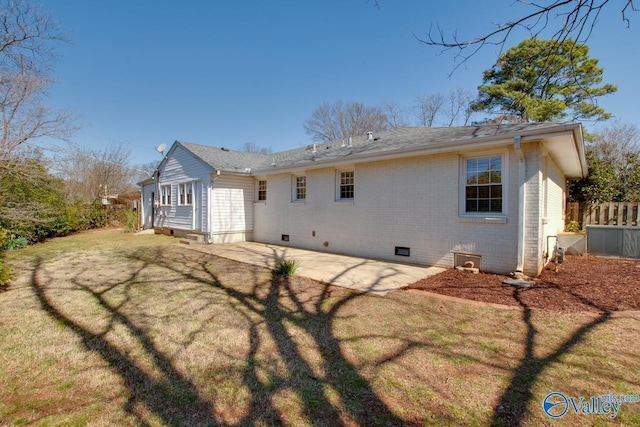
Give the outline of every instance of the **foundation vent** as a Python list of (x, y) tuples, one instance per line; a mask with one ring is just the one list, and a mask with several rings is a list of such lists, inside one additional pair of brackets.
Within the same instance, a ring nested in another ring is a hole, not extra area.
[(409, 257), (410, 255), (410, 248), (408, 247), (400, 247), (396, 246), (395, 249), (395, 254), (396, 256), (400, 256)]
[(464, 267), (469, 266), (465, 263), (472, 262), (473, 264), (473, 268), (481, 269), (481, 255), (476, 254), (462, 253), (454, 253), (454, 268), (459, 266)]

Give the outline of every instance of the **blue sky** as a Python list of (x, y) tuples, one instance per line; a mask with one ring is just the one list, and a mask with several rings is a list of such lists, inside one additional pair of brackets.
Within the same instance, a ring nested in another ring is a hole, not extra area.
[[(79, 114), (81, 128), (73, 138), (73, 143), (98, 149), (106, 145), (122, 143), (131, 148), (132, 162), (138, 164), (161, 159), (153, 147), (178, 140), (239, 149), (247, 141), (276, 150), (295, 148), (311, 141), (301, 124), (323, 102), (357, 101), (376, 106), (388, 101), (407, 106), (418, 96), (434, 92), (444, 93), (457, 86), (475, 91), (481, 81), (482, 71), (492, 66), (499, 52), (497, 47), (488, 46), (450, 77), (454, 64), (454, 56), (416, 41), (433, 25), (439, 25), (447, 34), (456, 31), (462, 39), (478, 36), (493, 28), (492, 23), (513, 20), (528, 9), (512, 0), (435, 2), (420, 0), (381, 0), (379, 9), (366, 0), (182, 1), (148, 0), (46, 0), (41, 3), (52, 12), (71, 39), (71, 43), (59, 47), (62, 58), (54, 65), (56, 82), (50, 92), (52, 105), (71, 108)], [(598, 102), (620, 120), (638, 123), (640, 36), (640, 13), (631, 14), (631, 29), (627, 29), (619, 16), (621, 4), (613, 2), (605, 9), (589, 42), (591, 56), (600, 59), (605, 81), (619, 86), (619, 92)], [(525, 35), (511, 37), (509, 45), (516, 45)]]

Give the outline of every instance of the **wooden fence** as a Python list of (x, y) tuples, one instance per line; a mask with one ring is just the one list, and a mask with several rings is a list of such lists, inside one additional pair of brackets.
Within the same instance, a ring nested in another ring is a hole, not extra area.
[(583, 229), (588, 225), (599, 225), (622, 226), (634, 227), (639, 226), (639, 217), (640, 203), (636, 202), (615, 202), (589, 205), (585, 206), (575, 202), (569, 202), (567, 205), (567, 222), (574, 220), (580, 222)]

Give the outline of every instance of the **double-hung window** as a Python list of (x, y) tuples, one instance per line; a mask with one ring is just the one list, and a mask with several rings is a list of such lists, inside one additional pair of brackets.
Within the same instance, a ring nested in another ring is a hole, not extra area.
[(258, 198), (257, 196), (258, 201), (266, 201), (267, 199), (267, 181), (265, 180), (259, 180), (258, 183)]
[(340, 171), (338, 178), (338, 192), (337, 196), (338, 200), (353, 200), (355, 193), (355, 178), (354, 171)]
[(306, 201), (306, 176), (294, 176), (294, 201)]
[(500, 214), (504, 212), (503, 199), (503, 156), (489, 156), (491, 157), (465, 158), (464, 181), (465, 185), (464, 208), (464, 212), (469, 214), (478, 213), (487, 213)]
[(193, 196), (193, 186), (191, 182), (179, 184), (178, 189), (178, 199), (179, 205), (192, 205)]
[(161, 205), (167, 206), (171, 205), (171, 185), (162, 185), (161, 188)]
[(187, 205), (191, 205), (193, 201), (193, 183), (189, 183), (188, 185), (187, 183), (186, 196), (186, 203)]

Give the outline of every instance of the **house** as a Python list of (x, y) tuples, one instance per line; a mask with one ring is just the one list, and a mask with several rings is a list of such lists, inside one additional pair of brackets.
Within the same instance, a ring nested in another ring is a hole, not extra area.
[(581, 124), (564, 123), (509, 124), (440, 128), (408, 127), (300, 148), (268, 155), (252, 154), (221, 148), (176, 141), (162, 161), (154, 178), (142, 183), (145, 226), (174, 235), (200, 233), (208, 243), (251, 241), (279, 244), (377, 259), (450, 267), (472, 259), (482, 270), (500, 273), (519, 271), (531, 276), (539, 275), (554, 245), (553, 236), (563, 229), (567, 179), (584, 177), (587, 173)]

